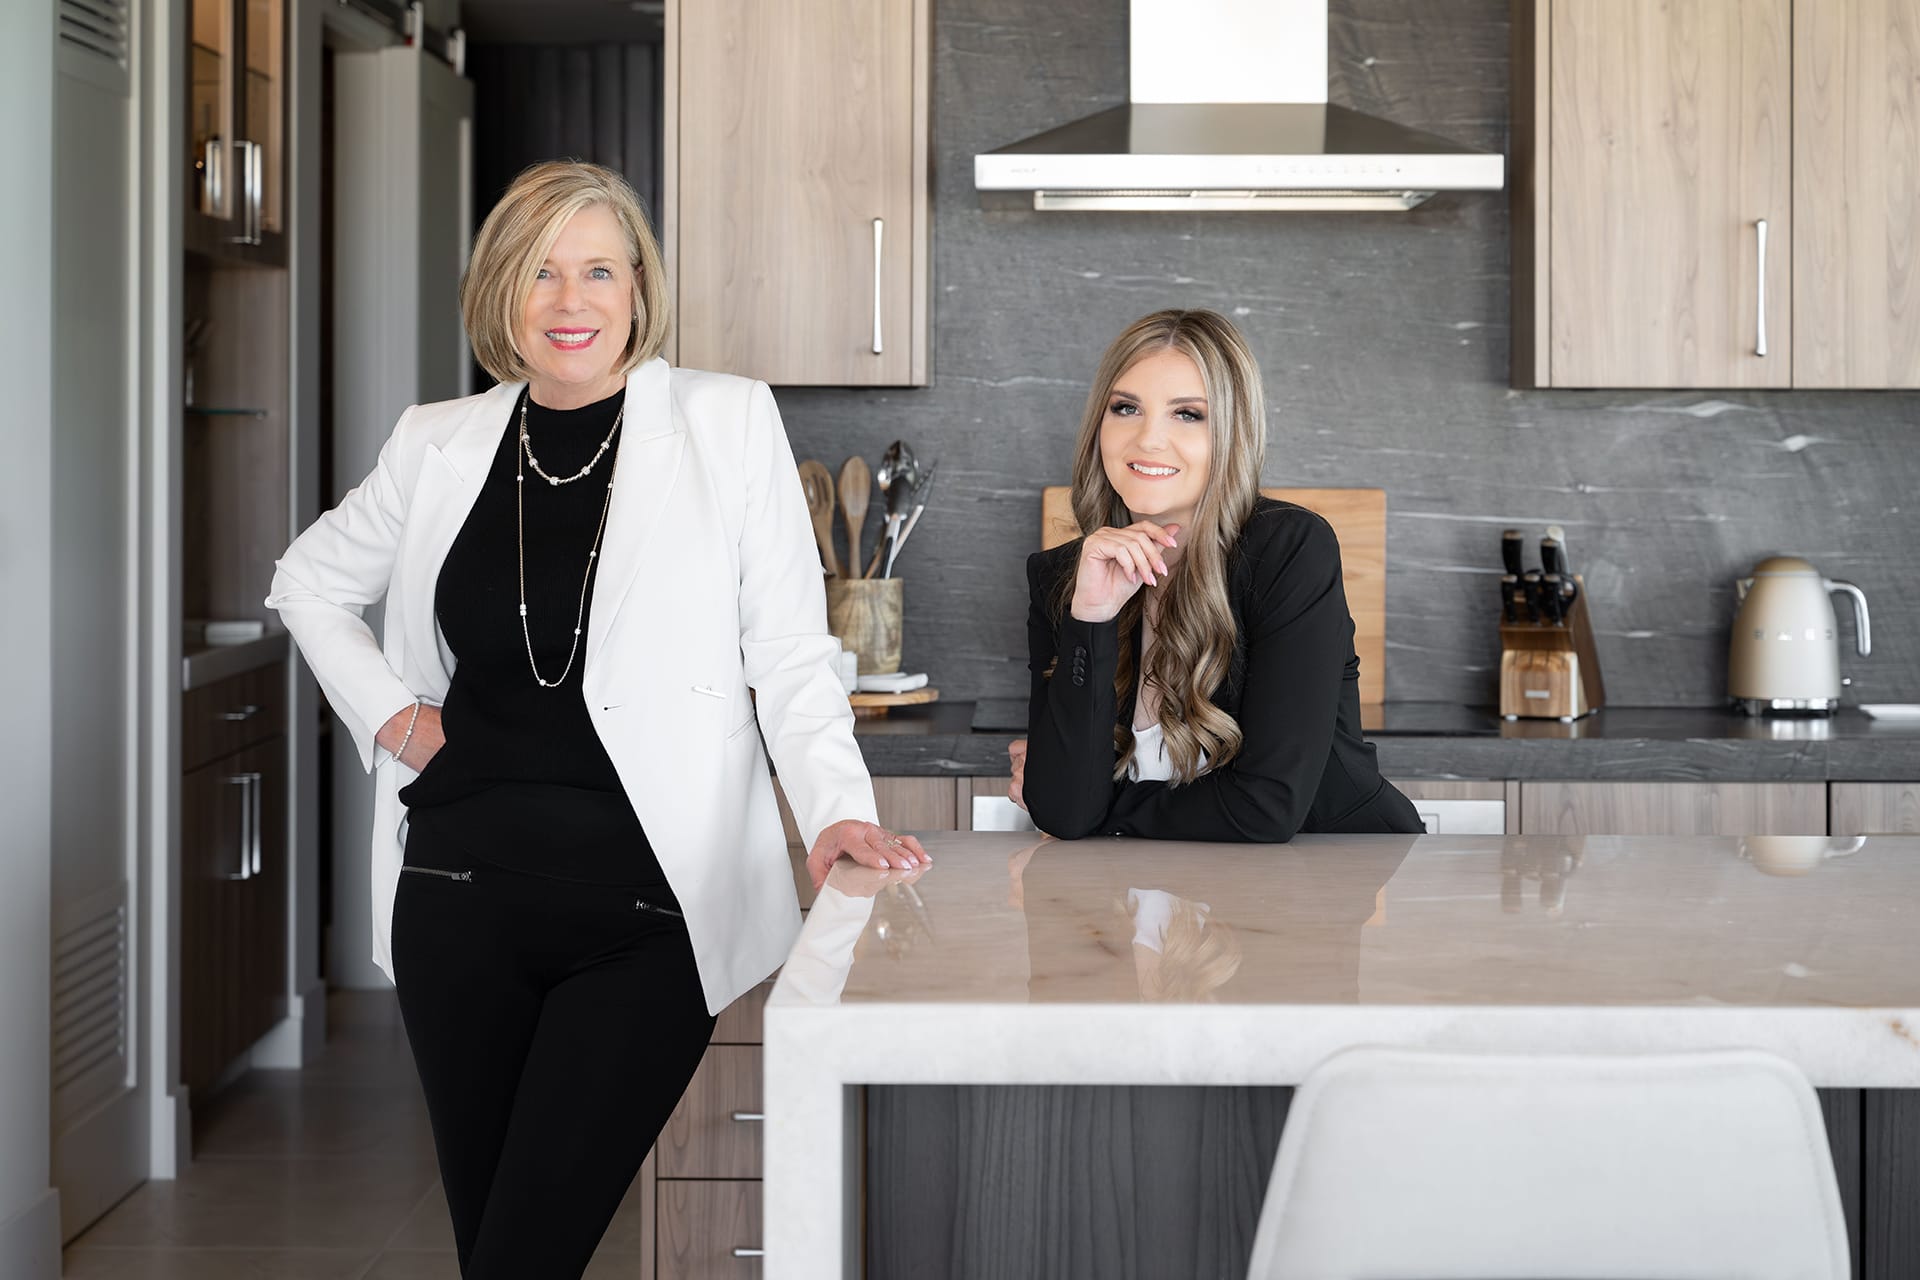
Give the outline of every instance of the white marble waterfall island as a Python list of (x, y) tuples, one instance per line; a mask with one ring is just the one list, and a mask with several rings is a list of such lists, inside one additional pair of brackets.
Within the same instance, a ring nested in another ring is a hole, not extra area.
[[(923, 835), (934, 864), (917, 872), (874, 872), (841, 862), (818, 899), (765, 1010), (765, 1274), (769, 1280), (854, 1276), (859, 1256), (859, 1085), (1290, 1085), (1334, 1051), (1360, 1043), (1507, 1051), (1656, 1052), (1743, 1046), (1775, 1052), (1798, 1064), (1817, 1087), (1920, 1089), (1920, 837), (1790, 838), (1304, 836), (1287, 846), (1224, 846), (1129, 840), (1039, 841), (1029, 834)], [(869, 1187), (876, 1207), (916, 1189)]]

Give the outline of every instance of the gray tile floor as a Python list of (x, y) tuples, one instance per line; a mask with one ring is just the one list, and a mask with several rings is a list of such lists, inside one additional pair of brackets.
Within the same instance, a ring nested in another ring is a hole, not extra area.
[[(458, 1280), (450, 1223), (438, 1179), (426, 1113), (392, 993), (335, 992), (329, 999), (329, 1045), (316, 1061), (301, 1071), (254, 1071), (210, 1101), (199, 1122), (194, 1161), (176, 1180), (147, 1182), (79, 1238), (65, 1252), (64, 1275), (75, 1280)], [(638, 1195), (621, 1207), (587, 1273), (587, 1280), (639, 1276), (642, 1268)]]

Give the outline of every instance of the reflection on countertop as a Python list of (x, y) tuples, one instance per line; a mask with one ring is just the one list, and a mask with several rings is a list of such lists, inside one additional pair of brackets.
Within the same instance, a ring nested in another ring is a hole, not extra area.
[(916, 872), (880, 872), (841, 862), (818, 898), (772, 1000), (775, 1005), (898, 1003), (989, 1005), (1157, 1003), (1346, 1006), (1645, 1006), (1690, 1008), (1899, 1009), (1920, 1007), (1920, 836), (1825, 838), (1303, 836), (1286, 846), (1233, 846), (1126, 840), (1056, 841), (1009, 833), (922, 836), (934, 861)]

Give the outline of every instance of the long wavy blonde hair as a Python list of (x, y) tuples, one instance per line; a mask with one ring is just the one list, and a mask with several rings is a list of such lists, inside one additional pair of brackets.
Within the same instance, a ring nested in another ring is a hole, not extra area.
[[(1114, 340), (1100, 361), (1083, 416), (1073, 461), (1072, 504), (1080, 530), (1130, 525), (1134, 519), (1106, 474), (1099, 439), (1115, 383), (1142, 358), (1171, 348), (1188, 356), (1198, 369), (1206, 397), (1211, 449), (1208, 477), (1193, 522), (1179, 533), (1183, 555), (1157, 592), (1155, 643), (1140, 675), (1160, 692), (1158, 715), (1176, 786), (1199, 775), (1203, 753), (1209, 767), (1219, 767), (1240, 751), (1243, 733), (1234, 718), (1211, 702), (1211, 694), (1227, 678), (1237, 634), (1227, 587), (1228, 557), (1258, 499), (1266, 441), (1264, 394), (1258, 365), (1241, 333), (1223, 316), (1211, 310), (1163, 310), (1138, 319)], [(1128, 705), (1140, 660), (1131, 643), (1150, 593), (1138, 591), (1118, 614), (1120, 643), (1115, 685), (1119, 705)], [(1130, 716), (1115, 727), (1115, 779), (1125, 777), (1135, 749)], [(1053, 606), (1056, 620), (1070, 607), (1075, 575), (1067, 574)]]

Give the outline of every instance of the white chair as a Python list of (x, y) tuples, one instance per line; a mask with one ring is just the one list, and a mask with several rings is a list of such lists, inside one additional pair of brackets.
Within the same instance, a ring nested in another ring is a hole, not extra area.
[(1254, 1243), (1250, 1280), (1805, 1280), (1840, 1280), (1850, 1273), (1846, 1230), (1824, 1127), (1814, 1091), (1795, 1066), (1767, 1053), (1735, 1051), (1659, 1056), (1500, 1056), (1362, 1048), (1339, 1053), (1312, 1071), (1294, 1095)]

